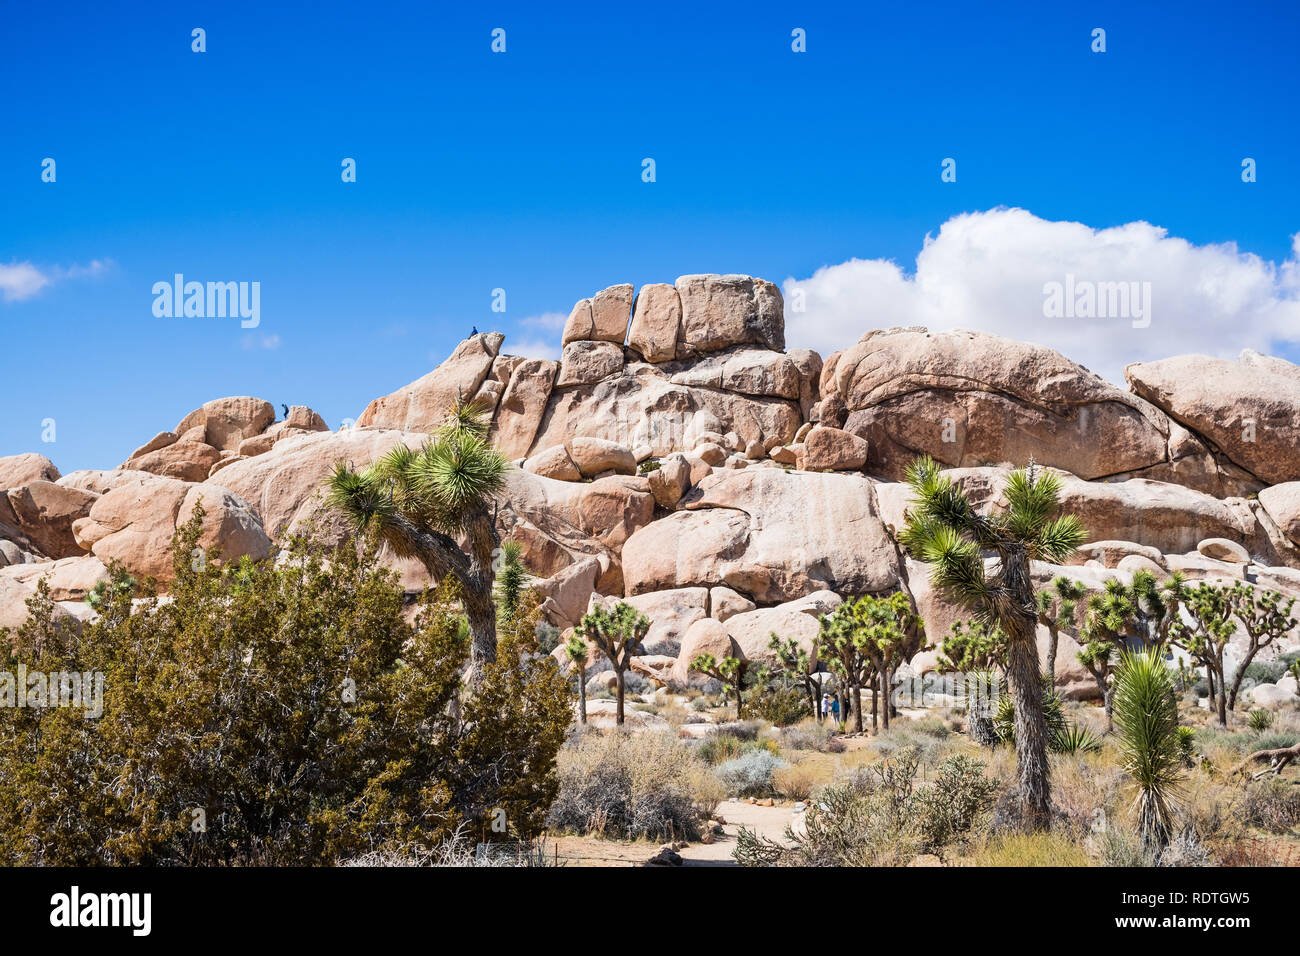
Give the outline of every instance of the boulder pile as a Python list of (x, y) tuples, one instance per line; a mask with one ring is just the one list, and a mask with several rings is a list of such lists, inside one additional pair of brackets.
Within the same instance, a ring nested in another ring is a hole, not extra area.
[[(689, 275), (672, 284), (614, 285), (576, 303), (565, 324), (559, 361), (504, 355), (501, 333), (474, 334), (429, 374), (369, 403), (354, 427), (332, 432), (312, 409), (297, 405), (279, 422), (271, 404), (253, 397), (216, 398), (140, 446), (116, 469), (61, 474), (49, 459), (30, 453), (0, 459), (0, 626), (15, 626), (36, 581), (45, 579), (67, 614), (85, 618), (84, 596), (115, 561), (166, 586), (171, 573), (167, 542), (200, 501), (206, 514), (202, 541), (230, 558), (272, 556), (293, 533), (309, 528), (338, 543), (349, 531), (322, 503), (319, 486), (339, 459), (360, 468), (400, 443), (419, 445), (457, 398), (473, 398), (490, 415), (492, 440), (513, 462), (496, 512), (501, 535), (520, 541), (550, 622), (571, 629), (589, 608), (626, 599), (654, 621), (634, 671), (657, 685), (677, 687), (701, 679), (688, 665), (699, 652), (764, 659), (772, 632), (813, 648), (819, 619), (847, 596), (901, 589), (908, 594), (937, 642), (964, 613), (932, 591), (925, 567), (904, 556), (896, 541), (910, 494), (901, 480), (909, 460), (923, 452), (947, 466), (979, 507), (997, 508), (1008, 471), (1033, 459), (1063, 475), (1065, 508), (1081, 517), (1091, 536), (1070, 567), (1036, 566), (1042, 585), (1061, 573), (1099, 588), (1107, 578), (1180, 570), (1193, 580), (1249, 580), (1300, 597), (1300, 367), (1250, 351), (1233, 360), (1185, 356), (1128, 366), (1126, 391), (1053, 350), (980, 332), (870, 328), (856, 344), (827, 356), (785, 348), (784, 303), (774, 283), (742, 275)], [(1057, 677), (1072, 696), (1091, 694), (1091, 679), (1074, 660), (1072, 634), (1062, 634)], [(412, 591), (428, 583), (420, 566), (393, 559)], [(914, 671), (933, 667), (933, 652), (913, 660)], [(593, 654), (587, 677), (605, 668)]]

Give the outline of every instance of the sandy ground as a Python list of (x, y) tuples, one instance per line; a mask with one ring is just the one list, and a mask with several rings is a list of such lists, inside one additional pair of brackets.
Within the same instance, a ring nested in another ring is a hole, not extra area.
[[(732, 854), (738, 829), (743, 826), (773, 840), (782, 841), (786, 826), (796, 822), (793, 804), (765, 807), (737, 801), (725, 801), (716, 808), (716, 814), (723, 822), (725, 834), (711, 844), (693, 843), (678, 851), (686, 866), (735, 866)], [(587, 837), (564, 836), (548, 840), (547, 850), (562, 864), (569, 866), (639, 866), (658, 852), (662, 844), (644, 841), (630, 842)]]

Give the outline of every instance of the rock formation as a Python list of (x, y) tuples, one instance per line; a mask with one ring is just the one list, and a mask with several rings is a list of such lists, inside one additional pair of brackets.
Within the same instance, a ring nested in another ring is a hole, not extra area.
[[(775, 284), (746, 276), (693, 274), (668, 283), (611, 286), (575, 304), (565, 325), (559, 362), (505, 355), (501, 333), (473, 334), (432, 372), (369, 404), (353, 428), (331, 432), (312, 409), (296, 405), (280, 423), (270, 403), (249, 396), (214, 399), (144, 443), (118, 468), (61, 475), (49, 459), (32, 453), (0, 459), (0, 625), (15, 626), (36, 582), (45, 579), (64, 613), (85, 617), (81, 599), (114, 561), (167, 585), (170, 537), (200, 500), (206, 509), (203, 542), (228, 558), (272, 556), (290, 535), (310, 528), (333, 543), (346, 542), (349, 530), (325, 508), (318, 489), (337, 460), (365, 466), (401, 442), (417, 446), (456, 399), (472, 399), (490, 415), (492, 439), (513, 462), (496, 514), (501, 534), (522, 542), (547, 618), (569, 629), (592, 607), (626, 598), (654, 622), (635, 671), (656, 683), (687, 684), (690, 660), (701, 651), (765, 659), (771, 632), (813, 647), (819, 618), (847, 596), (903, 589), (938, 642), (965, 613), (934, 592), (924, 566), (904, 556), (896, 542), (910, 493), (900, 479), (912, 456), (925, 452), (948, 466), (979, 508), (998, 508), (1007, 471), (1033, 459), (1062, 473), (1065, 506), (1089, 528), (1090, 540), (1069, 567), (1035, 566), (1040, 585), (1061, 573), (1096, 587), (1139, 570), (1182, 571), (1192, 580), (1248, 580), (1300, 596), (1300, 367), (1249, 351), (1235, 361), (1188, 355), (1127, 367), (1127, 392), (1050, 349), (983, 333), (902, 328), (867, 329), (859, 342), (826, 357), (786, 348), (782, 298)], [(1064, 633), (1057, 659), (1058, 682), (1074, 697), (1092, 694), (1091, 680), (1074, 659), (1073, 635)], [(393, 559), (412, 591), (429, 583), (421, 567)], [(932, 652), (916, 657), (914, 671), (933, 666)]]

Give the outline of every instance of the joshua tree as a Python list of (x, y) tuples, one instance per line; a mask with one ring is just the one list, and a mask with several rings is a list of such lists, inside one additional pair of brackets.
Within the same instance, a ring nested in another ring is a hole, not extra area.
[(1093, 676), (1103, 700), (1104, 708), (1107, 718), (1108, 730), (1113, 728), (1113, 687), (1112, 676), (1115, 666), (1117, 645), (1108, 639), (1086, 639), (1082, 647), (1076, 655), (1077, 659)]
[[(871, 679), (877, 676), (872, 654), (868, 653), (869, 640), (865, 631), (865, 621), (858, 616), (858, 601), (849, 598), (831, 614), (821, 617), (818, 639), (818, 656), (840, 680), (846, 695), (852, 695), (855, 732), (863, 731), (861, 688)], [(876, 728), (875, 724), (877, 707), (873, 699), (873, 732)]]
[(820, 686), (815, 676), (818, 664), (815, 654), (801, 647), (793, 637), (783, 642), (775, 632), (770, 632), (769, 648), (775, 656), (778, 670), (788, 675), (803, 688), (808, 697), (813, 714), (820, 723), (822, 717), (818, 697)]
[(598, 607), (584, 615), (575, 631), (576, 635), (587, 639), (599, 649), (609, 660), (615, 672), (617, 684), (616, 724), (624, 724), (624, 707), (626, 680), (625, 676), (633, 656), (640, 650), (642, 641), (650, 628), (650, 620), (626, 602), (619, 602), (610, 610)]
[(528, 573), (522, 561), (523, 547), (519, 542), (508, 540), (501, 544), (499, 568), (496, 584), (501, 613), (506, 622), (512, 622), (517, 614), (526, 585)]
[(1235, 709), (1238, 693), (1248, 667), (1260, 650), (1270, 645), (1296, 628), (1297, 620), (1290, 616), (1296, 600), (1285, 598), (1277, 592), (1269, 590), (1259, 590), (1243, 582), (1233, 586), (1228, 596), (1233, 616), (1239, 621), (1249, 640), (1228, 694), (1227, 709)]
[(738, 721), (743, 715), (743, 698), (749, 663), (746, 659), (730, 654), (720, 660), (710, 653), (703, 653), (696, 656), (691, 662), (690, 669), (706, 675), (719, 681), (723, 685), (724, 696), (733, 692), (736, 699), (736, 711)]
[(1055, 682), (1055, 668), (1060, 630), (1074, 626), (1079, 602), (1087, 593), (1087, 589), (1082, 583), (1076, 582), (1063, 575), (1058, 575), (1049, 587), (1037, 592), (1036, 599), (1039, 623), (1047, 628), (1049, 636), (1045, 673)]
[(1136, 781), (1139, 791), (1136, 803), (1143, 848), (1155, 852), (1162, 850), (1172, 833), (1172, 802), (1176, 796), (1184, 763), (1179, 731), (1177, 704), (1172, 676), (1158, 649), (1153, 648), (1137, 653), (1123, 651), (1115, 677), (1115, 723), (1121, 756), (1126, 770)]
[(586, 665), (588, 657), (588, 645), (576, 633), (571, 635), (565, 646), (565, 653), (568, 658), (575, 665), (577, 676), (579, 703), (579, 720), (584, 726), (587, 722), (586, 691)]
[(1236, 629), (1232, 619), (1233, 609), (1230, 587), (1202, 583), (1193, 588), (1178, 587), (1177, 596), (1186, 614), (1173, 622), (1169, 632), (1172, 643), (1182, 648), (1196, 661), (1205, 667), (1210, 690), (1210, 701), (1214, 703), (1220, 725), (1227, 727), (1227, 690), (1224, 678), (1224, 652)]
[(964, 622), (956, 621), (947, 637), (943, 640), (939, 662), (940, 669), (947, 672), (971, 673), (1005, 669), (1006, 636), (996, 624), (990, 625), (978, 620)]
[[(487, 440), (487, 424), (481, 409), (473, 403), (458, 402), (421, 450), (400, 445), (359, 473), (345, 463), (338, 463), (326, 484), (330, 505), (345, 515), (359, 532), (374, 531), (398, 556), (418, 558), (436, 581), (451, 575), (460, 587), (460, 594), (471, 636), (470, 683), (478, 686), (484, 666), (496, 658), (496, 609), (493, 599), (493, 553), (499, 542), (490, 507), (502, 487), (508, 462)], [(456, 541), (462, 535), (468, 544), (463, 551)]]
[[(1060, 480), (1053, 474), (1040, 472), (1031, 460), (1028, 468), (1011, 472), (1005, 491), (1008, 509), (987, 514), (977, 512), (966, 497), (927, 455), (910, 464), (906, 477), (915, 495), (907, 514), (901, 543), (911, 555), (930, 564), (934, 587), (972, 610), (985, 624), (998, 625), (1007, 636), (1007, 675), (1014, 704), (1019, 800), (1025, 825), (1040, 829), (1050, 824), (1051, 805), (1048, 742), (1036, 641), (1037, 609), (1030, 562), (1038, 560), (1061, 565), (1083, 542), (1087, 534), (1075, 516), (1059, 514)], [(986, 570), (985, 553), (995, 558), (995, 566)]]

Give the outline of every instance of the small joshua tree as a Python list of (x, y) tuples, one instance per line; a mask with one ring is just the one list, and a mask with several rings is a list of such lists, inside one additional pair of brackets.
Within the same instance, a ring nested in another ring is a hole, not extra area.
[(1247, 636), (1248, 642), (1228, 694), (1227, 709), (1235, 709), (1240, 687), (1248, 667), (1259, 652), (1296, 628), (1297, 620), (1290, 614), (1296, 602), (1274, 591), (1258, 589), (1243, 582), (1233, 586), (1228, 595), (1228, 601), (1234, 616)]
[(938, 663), (941, 670), (946, 672), (973, 673), (1005, 668), (1006, 636), (997, 625), (990, 625), (978, 620), (965, 621), (955, 621), (948, 636), (944, 638)]
[(1039, 591), (1036, 595), (1039, 623), (1047, 628), (1049, 636), (1045, 673), (1055, 682), (1055, 669), (1060, 631), (1074, 626), (1080, 600), (1086, 595), (1088, 589), (1082, 584), (1060, 574), (1053, 581), (1051, 587)]
[(776, 669), (790, 677), (802, 687), (808, 698), (812, 713), (820, 723), (822, 717), (818, 696), (821, 687), (814, 676), (818, 666), (816, 655), (804, 648), (792, 637), (783, 642), (775, 632), (770, 632), (769, 648), (777, 660)]
[(587, 722), (586, 691), (586, 667), (588, 656), (588, 645), (576, 633), (571, 635), (565, 646), (565, 654), (574, 665), (576, 670), (579, 700), (579, 720), (584, 726)]
[(518, 541), (508, 540), (501, 544), (496, 582), (497, 596), (501, 614), (507, 624), (513, 622), (518, 612), (527, 583), (528, 573), (522, 559), (523, 547)]
[(1202, 583), (1193, 588), (1181, 586), (1175, 592), (1185, 612), (1170, 628), (1171, 642), (1183, 649), (1196, 661), (1205, 668), (1210, 689), (1210, 699), (1216, 709), (1219, 725), (1227, 727), (1228, 698), (1225, 677), (1224, 653), (1236, 629), (1232, 616), (1231, 588)]
[(1124, 767), (1138, 785), (1137, 807), (1139, 828), (1144, 849), (1155, 854), (1163, 849), (1172, 834), (1173, 803), (1177, 794), (1184, 764), (1184, 744), (1180, 738), (1176, 697), (1171, 674), (1158, 650), (1153, 648), (1140, 652), (1123, 652), (1115, 676), (1114, 722)]
[(600, 606), (584, 615), (575, 631), (576, 635), (585, 638), (597, 647), (609, 660), (616, 676), (617, 686), (616, 724), (624, 724), (625, 707), (626, 672), (634, 656), (640, 651), (642, 642), (650, 627), (650, 620), (626, 602), (618, 602), (610, 611)]
[(743, 699), (749, 663), (746, 659), (730, 654), (720, 660), (710, 653), (702, 653), (694, 658), (690, 664), (691, 669), (719, 681), (723, 687), (724, 695), (735, 694), (737, 719), (743, 718)]

